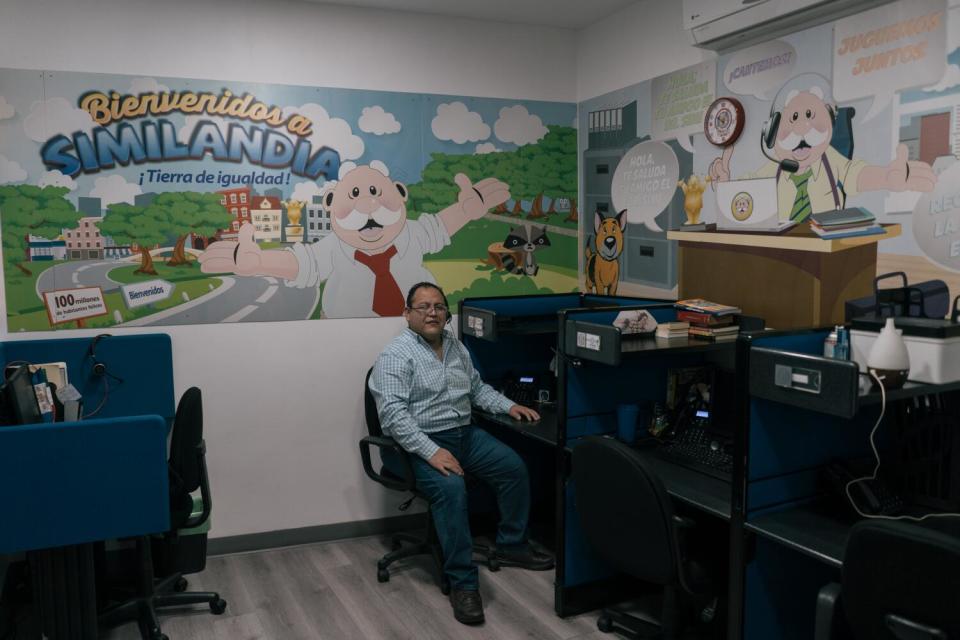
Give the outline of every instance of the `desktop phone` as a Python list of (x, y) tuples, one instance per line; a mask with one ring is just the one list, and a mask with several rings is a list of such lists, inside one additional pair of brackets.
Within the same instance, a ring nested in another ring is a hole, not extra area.
[(732, 473), (732, 437), (717, 427), (717, 398), (718, 376), (714, 368), (710, 366), (692, 368), (670, 370), (668, 375), (667, 408), (669, 415), (669, 426), (662, 435), (659, 450), (662, 456), (678, 464), (695, 469), (722, 480), (729, 481)]
[(540, 375), (529, 372), (524, 372), (517, 374), (509, 372), (504, 379), (501, 389), (503, 395), (521, 405), (530, 407), (537, 405), (549, 404), (555, 400), (554, 395), (555, 384), (553, 375), (549, 373)]

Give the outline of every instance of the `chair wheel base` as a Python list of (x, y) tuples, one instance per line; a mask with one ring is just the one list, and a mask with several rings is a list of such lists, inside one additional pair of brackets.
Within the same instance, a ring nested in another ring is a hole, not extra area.
[(188, 582), (186, 578), (181, 577), (174, 583), (173, 587), (174, 591), (180, 593), (186, 591), (188, 586)]
[(488, 562), (488, 569), (492, 572), (498, 572), (501, 568), (500, 562), (496, 558), (491, 558)]
[(611, 618), (605, 615), (601, 615), (597, 621), (597, 626), (598, 630), (604, 633), (611, 633), (614, 628)]
[(224, 613), (226, 609), (227, 605), (226, 601), (222, 598), (218, 598), (217, 600), (210, 602), (209, 607), (211, 612), (215, 615), (220, 615)]
[(384, 583), (389, 581), (390, 577), (389, 570), (380, 568), (377, 572), (377, 579), (379, 583)]

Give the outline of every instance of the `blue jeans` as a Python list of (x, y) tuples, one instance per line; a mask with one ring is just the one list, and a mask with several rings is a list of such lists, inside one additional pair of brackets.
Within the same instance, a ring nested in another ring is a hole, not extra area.
[[(496, 543), (498, 547), (524, 546), (527, 542), (527, 529), (530, 506), (530, 486), (526, 466), (515, 451), (475, 425), (468, 425), (428, 435), (436, 444), (449, 451), (458, 461), (465, 472), (489, 485), (495, 491), (500, 515)], [(445, 477), (420, 456), (412, 454), (411, 458), (418, 488), (430, 501), (436, 530), (444, 556), (444, 571), (453, 589), (478, 590), (478, 570), (472, 559), (473, 546), (468, 517), (467, 493), (464, 478), (452, 473)], [(386, 451), (383, 459), (384, 465), (395, 474), (404, 475), (402, 463), (395, 454)]]

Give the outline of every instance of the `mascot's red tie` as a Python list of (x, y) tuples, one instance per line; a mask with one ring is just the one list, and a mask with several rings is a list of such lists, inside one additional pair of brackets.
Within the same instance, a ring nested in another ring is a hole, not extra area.
[(375, 275), (375, 279), (372, 310), (380, 316), (397, 316), (402, 315), (404, 307), (404, 300), (403, 295), (394, 277), (390, 272), (390, 259), (397, 254), (396, 246), (392, 246), (386, 251), (379, 254), (366, 254), (357, 249), (354, 256), (355, 260), (367, 266)]

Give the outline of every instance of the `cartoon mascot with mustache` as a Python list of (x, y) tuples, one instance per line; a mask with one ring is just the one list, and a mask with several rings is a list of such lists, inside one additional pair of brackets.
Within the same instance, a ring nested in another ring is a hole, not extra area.
[[(746, 178), (777, 178), (779, 218), (801, 222), (812, 214), (845, 207), (847, 197), (874, 190), (931, 192), (937, 179), (929, 164), (908, 160), (908, 148), (902, 144), (897, 147), (894, 160), (886, 166), (873, 166), (860, 159), (849, 159), (831, 146), (836, 109), (832, 103), (831, 86), (820, 74), (809, 73), (796, 77), (783, 87), (774, 102), (775, 109), (779, 109), (779, 122), (773, 117), (769, 126), (776, 131), (771, 151), (778, 160), (796, 161), (800, 168), (794, 173), (783, 171), (782, 164), (771, 161)], [(710, 164), (709, 173), (714, 182), (730, 180), (730, 161), (734, 146), (729, 146)]]
[(315, 287), (325, 280), (322, 300), (323, 316), (329, 318), (401, 316), (405, 305), (404, 292), (420, 281), (436, 282), (433, 274), (423, 266), (423, 255), (439, 252), (451, 242), (450, 238), (471, 220), (479, 219), (490, 209), (506, 202), (510, 196), (507, 184), (491, 177), (473, 184), (463, 173), (453, 178), (460, 189), (457, 202), (436, 214), (422, 214), (417, 220), (408, 220), (406, 206), (409, 195), (404, 184), (389, 180), (387, 166), (375, 160), (369, 165), (342, 164), (339, 182), (329, 183), (322, 197), (323, 206), (330, 214), (333, 233), (312, 244), (298, 243), (284, 250), (261, 250), (254, 240), (254, 228), (247, 223), (238, 231), (238, 241), (215, 241), (199, 258), (204, 273), (228, 272), (243, 276), (259, 275), (283, 278), (292, 287)]

